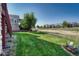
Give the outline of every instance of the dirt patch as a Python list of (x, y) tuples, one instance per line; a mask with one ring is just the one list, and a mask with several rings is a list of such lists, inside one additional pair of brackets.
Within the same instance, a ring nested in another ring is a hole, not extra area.
[(41, 31), (46, 32), (57, 33), (66, 35), (70, 35), (79, 36), (79, 32), (74, 31), (70, 31), (62, 30), (52, 30), (46, 29), (48, 30), (44, 29), (46, 30), (38, 30)]

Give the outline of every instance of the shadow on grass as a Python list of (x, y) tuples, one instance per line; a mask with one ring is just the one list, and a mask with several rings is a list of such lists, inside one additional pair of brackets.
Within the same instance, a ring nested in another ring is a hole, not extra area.
[(48, 34), (45, 32), (32, 32), (30, 33), (39, 34)]
[[(61, 47), (60, 45), (46, 41), (42, 39), (39, 39), (38, 36), (32, 35), (33, 34), (28, 34), (20, 33), (20, 35), (17, 35), (17, 41), (16, 39), (17, 43), (16, 50), (16, 55), (19, 56), (69, 56), (69, 54), (64, 51)], [(18, 32), (18, 34), (19, 34), (19, 33)]]

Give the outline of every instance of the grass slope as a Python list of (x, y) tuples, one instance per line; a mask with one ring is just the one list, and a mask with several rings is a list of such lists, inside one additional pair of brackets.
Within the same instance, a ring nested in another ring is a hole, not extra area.
[(19, 56), (26, 56), (24, 55), (29, 56), (68, 56), (69, 54), (62, 49), (61, 46), (61, 45), (65, 45), (66, 43), (66, 39), (57, 37), (55, 36), (40, 32), (31, 32), (33, 33), (27, 32), (17, 32), (13, 34), (17, 36), (16, 42), (17, 44), (16, 51), (16, 55)]

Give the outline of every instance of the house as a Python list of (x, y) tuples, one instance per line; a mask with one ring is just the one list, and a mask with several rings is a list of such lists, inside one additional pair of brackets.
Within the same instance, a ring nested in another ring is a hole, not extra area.
[(8, 15), (10, 16), (10, 20), (12, 29), (12, 31), (19, 31), (20, 29), (19, 30), (19, 25), (20, 19), (18, 15)]
[(2, 8), (0, 3), (0, 54), (2, 51), (2, 37), (1, 30), (2, 32), (1, 20), (2, 17), (1, 16)]

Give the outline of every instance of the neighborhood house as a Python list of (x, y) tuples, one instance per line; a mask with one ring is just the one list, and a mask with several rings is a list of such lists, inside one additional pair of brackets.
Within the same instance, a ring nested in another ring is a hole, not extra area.
[(19, 30), (19, 25), (20, 19), (18, 15), (8, 15), (10, 16), (10, 20), (12, 29), (12, 31), (19, 31), (20, 29)]

